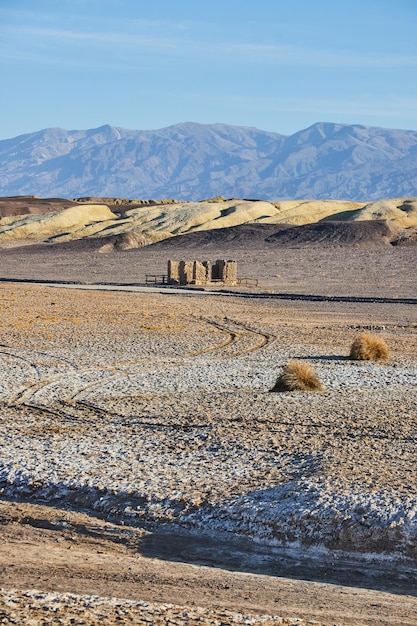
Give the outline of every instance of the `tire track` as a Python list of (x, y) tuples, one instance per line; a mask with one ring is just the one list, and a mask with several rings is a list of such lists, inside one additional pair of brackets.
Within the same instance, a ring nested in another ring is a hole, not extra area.
[[(41, 389), (45, 384), (45, 379), (42, 371), (52, 367), (51, 362), (54, 364), (61, 363), (76, 371), (80, 368), (69, 360), (56, 355), (40, 351), (35, 351), (23, 350), (21, 351), (32, 355), (32, 359), (21, 355), (11, 346), (3, 344), (1, 347), (6, 349), (0, 350), (0, 354), (25, 363), (31, 367), (35, 371), (37, 380), (29, 384), (21, 385), (9, 398), (9, 403), (13, 404), (19, 401), (19, 398), (31, 393), (36, 389)], [(39, 361), (39, 356), (47, 358), (49, 362), (45, 362)], [(38, 361), (32, 360), (38, 356)], [(63, 378), (62, 374), (57, 378)], [(51, 383), (49, 379), (47, 384)]]
[[(46, 357), (54, 362), (60, 362), (71, 367), (76, 370), (80, 369), (78, 365), (77, 365), (72, 361), (63, 357), (58, 356), (54, 354), (36, 350), (22, 350), (22, 352), (31, 352), (36, 355), (41, 355), (42, 357)], [(0, 353), (9, 354), (19, 359), (23, 359), (26, 358), (21, 356), (15, 352), (15, 348), (6, 344), (0, 344), (0, 348), (10, 349), (10, 352), (0, 350)], [(36, 363), (27, 359), (34, 367), (38, 367)]]
[[(114, 380), (115, 376), (108, 376), (105, 381), (101, 380), (81, 385), (80, 384), (71, 391), (69, 390), (76, 385), (77, 376), (95, 376), (99, 375), (106, 371), (106, 368), (102, 368), (92, 369), (90, 368), (85, 370), (78, 370), (75, 376), (70, 376), (68, 372), (49, 379), (42, 379), (31, 385), (20, 389), (9, 400), (9, 404), (29, 404), (35, 401), (38, 394), (44, 392), (49, 388), (51, 388), (50, 392), (52, 396), (62, 393), (66, 385), (68, 390), (66, 395), (67, 401), (71, 402), (77, 395), (85, 390), (108, 381)], [(54, 393), (54, 388), (58, 388), (58, 392)], [(129, 371), (125, 376), (132, 375)], [(114, 367), (108, 369), (113, 371)], [(36, 406), (43, 406), (40, 403)], [(63, 401), (61, 397), (58, 401)]]
[[(243, 341), (249, 337), (251, 340), (255, 339), (255, 344), (236, 350), (230, 354), (222, 355), (217, 355), (217, 358), (224, 359), (234, 358), (260, 349), (274, 341), (276, 337), (253, 329), (235, 320), (225, 318), (227, 324), (235, 326), (238, 330), (233, 329), (216, 321), (201, 316), (200, 320), (221, 331), (228, 335), (224, 341), (212, 346), (207, 347), (184, 355), (184, 358), (196, 358), (202, 355), (209, 354), (213, 354), (224, 351), (229, 346), (239, 346), (239, 342)], [(120, 376), (109, 376), (107, 379), (94, 381), (87, 385), (77, 388), (67, 399), (67, 401), (84, 404), (89, 393), (101, 387), (106, 387), (108, 383), (113, 384), (126, 381), (129, 377), (134, 377), (144, 373), (144, 370), (135, 372), (130, 371)], [(163, 365), (164, 370), (177, 367), (180, 363), (176, 362), (169, 365)], [(146, 368), (148, 372), (155, 372), (159, 365), (155, 368), (156, 362), (153, 367)]]
[(267, 345), (272, 344), (276, 340), (276, 336), (256, 330), (245, 324), (236, 320), (230, 320), (227, 318), (229, 322), (233, 324), (242, 329), (248, 333), (253, 336), (259, 337), (257, 343), (252, 347), (239, 351), (238, 355), (256, 351), (257, 350), (261, 349)]
[(231, 344), (236, 342), (239, 337), (239, 333), (233, 332), (216, 322), (212, 320), (206, 319), (201, 317), (200, 319), (209, 325), (221, 331), (226, 333), (228, 335), (226, 339), (218, 344), (211, 346), (189, 353), (184, 356), (189, 357), (197, 357), (202, 355), (220, 351), (222, 350)]
[(224, 317), (222, 322), (200, 316), (201, 322), (226, 334), (225, 339), (219, 343), (185, 354), (182, 359), (171, 363), (161, 363), (160, 357), (150, 363), (148, 358), (129, 365), (129, 371), (123, 373), (115, 371), (123, 366), (117, 364), (107, 368), (91, 368), (83, 370), (69, 360), (40, 351), (35, 353), (69, 366), (72, 370), (50, 378), (42, 377), (41, 368), (32, 360), (8, 351), (3, 353), (26, 362), (35, 369), (38, 381), (20, 388), (7, 399), (9, 406), (23, 405), (52, 413), (62, 417), (68, 410), (71, 414), (75, 411), (78, 413), (87, 407), (87, 400), (90, 393), (101, 388), (105, 390), (120, 384), (121, 386), (131, 377), (157, 373), (160, 368), (164, 370), (187, 364), (188, 359), (194, 360), (204, 354), (219, 359), (230, 359), (262, 349), (276, 339), (276, 337), (254, 329), (236, 320)]
[[(205, 354), (218, 352), (223, 350), (229, 346), (236, 346), (237, 350), (223, 356), (217, 356), (217, 358), (233, 358), (256, 351), (273, 342), (276, 338), (275, 336), (256, 330), (236, 320), (225, 317), (223, 323), (207, 318), (201, 317), (200, 319), (206, 323), (219, 330), (228, 333), (229, 338), (220, 344), (192, 353), (187, 356), (199, 356)], [(239, 345), (245, 342), (249, 338), (252, 342), (255, 338), (255, 343), (246, 347), (239, 348)]]
[(35, 370), (38, 379), (42, 378), (41, 377), (41, 373), (40, 369), (37, 364), (33, 362), (26, 358), (11, 352), (7, 352), (3, 350), (0, 350), (0, 354), (25, 362), (27, 364)]

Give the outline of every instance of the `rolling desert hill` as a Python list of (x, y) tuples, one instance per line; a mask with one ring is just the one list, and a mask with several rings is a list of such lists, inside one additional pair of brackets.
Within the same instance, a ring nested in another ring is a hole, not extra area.
[(42, 198), (35, 196), (14, 196), (10, 197), (0, 197), (0, 218), (35, 214), (41, 214), (60, 211), (66, 208), (77, 205), (76, 201), (69, 200), (61, 198)]
[(207, 250), (216, 249), (220, 246), (228, 246), (234, 250), (241, 248), (268, 248), (273, 249), (277, 246), (288, 246), (293, 247), (304, 246), (385, 246), (389, 244), (402, 244), (409, 240), (400, 239), (400, 230), (387, 220), (374, 220), (359, 222), (327, 221), (299, 226), (291, 226), (287, 224), (264, 224), (260, 223), (244, 224), (227, 228), (215, 229), (207, 231), (198, 231), (163, 240), (154, 244), (152, 248), (156, 250), (167, 250), (202, 249)]
[[(135, 248), (165, 240), (188, 237), (187, 242), (193, 246), (198, 240), (203, 245), (221, 239), (225, 242), (263, 241), (274, 235), (276, 243), (292, 245), (302, 244), (339, 245), (364, 243), (381, 244), (415, 241), (417, 228), (417, 198), (401, 198), (365, 203), (328, 200), (296, 200), (271, 203), (259, 200), (224, 200), (220, 198), (198, 202), (161, 201), (152, 203), (105, 198), (84, 199), (79, 201), (22, 197), (0, 199), (0, 247), (15, 247), (39, 244), (62, 244), (72, 242), (91, 242), (82, 247), (105, 252)], [(288, 232), (283, 234), (284, 226)]]
[(372, 220), (374, 221), (350, 222), (332, 222), (328, 221), (302, 226), (295, 226), (274, 233), (266, 238), (266, 242), (277, 245), (293, 245), (297, 246), (316, 245), (347, 245), (376, 246), (399, 242), (399, 230), (391, 223), (386, 220)]
[(317, 123), (290, 136), (252, 128), (217, 124), (207, 125), (187, 122), (156, 130), (130, 130), (106, 125), (95, 129), (83, 130), (69, 130), (50, 128), (0, 141), (0, 196), (35, 194), (70, 198), (84, 196), (146, 198), (175, 198), (191, 201), (219, 195), (242, 198), (261, 198), (267, 200), (313, 198), (369, 201), (392, 197), (415, 196), (417, 187), (417, 131), (328, 123)]

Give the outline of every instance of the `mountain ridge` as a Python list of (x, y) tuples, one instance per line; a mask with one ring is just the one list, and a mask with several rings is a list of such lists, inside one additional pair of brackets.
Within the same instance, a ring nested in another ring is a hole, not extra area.
[(157, 198), (172, 197), (192, 201), (219, 195), (237, 198), (260, 198), (265, 200), (294, 199), (326, 199), (363, 201), (417, 195), (417, 131), (388, 129), (370, 126), (319, 122), (291, 135), (284, 135), (251, 127), (184, 122), (156, 130), (131, 130), (106, 124), (94, 129), (68, 131), (61, 128), (49, 128), (0, 141), (0, 196), (36, 194), (45, 197), (66, 197), (91, 196)]

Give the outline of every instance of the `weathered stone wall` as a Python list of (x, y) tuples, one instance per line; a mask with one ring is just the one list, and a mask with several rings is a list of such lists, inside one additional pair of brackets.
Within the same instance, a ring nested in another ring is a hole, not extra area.
[(172, 260), (168, 260), (168, 270), (167, 268), (168, 283), (175, 284), (179, 284), (179, 262), (177, 261)]
[(219, 259), (213, 264), (212, 271), (212, 280), (218, 280), (230, 285), (235, 284), (237, 279), (237, 262), (232, 260), (227, 260)]
[(223, 278), (223, 261), (217, 259), (215, 263), (213, 263), (211, 275), (212, 275), (212, 280), (222, 280)]
[(168, 282), (172, 284), (178, 284), (182, 285), (191, 284), (204, 285), (214, 281), (220, 281), (230, 285), (236, 284), (237, 274), (237, 262), (230, 260), (218, 260), (212, 265), (209, 260), (201, 262), (196, 260), (192, 261), (177, 261), (169, 259), (168, 262)]
[(193, 267), (194, 263), (191, 261), (179, 261), (179, 284), (184, 285), (191, 283), (193, 280)]
[(210, 262), (204, 262), (194, 261), (193, 268), (193, 282), (196, 284), (207, 284), (210, 280)]
[(237, 276), (237, 262), (232, 260), (225, 261), (223, 272), (223, 281), (227, 284), (231, 285), (236, 284)]

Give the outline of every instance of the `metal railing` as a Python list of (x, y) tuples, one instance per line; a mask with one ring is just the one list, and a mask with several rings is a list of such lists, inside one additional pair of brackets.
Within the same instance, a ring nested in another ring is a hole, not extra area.
[(242, 285), (252, 287), (257, 287), (259, 284), (259, 280), (255, 278), (251, 278), (243, 277), (239, 278), (239, 276), (236, 280), (237, 285)]
[[(145, 284), (151, 284), (155, 285), (160, 284), (170, 284), (169, 278), (167, 275), (157, 274), (146, 274), (145, 279)], [(236, 280), (236, 285), (251, 287), (259, 287), (259, 280), (255, 278), (243, 277), (237, 277)], [(227, 281), (223, 281), (222, 279), (212, 279), (206, 283), (208, 287), (211, 284), (227, 284)], [(190, 282), (189, 284), (194, 284)]]
[(148, 284), (168, 284), (168, 277), (167, 275), (147, 274), (146, 273), (145, 279), (145, 283)]

